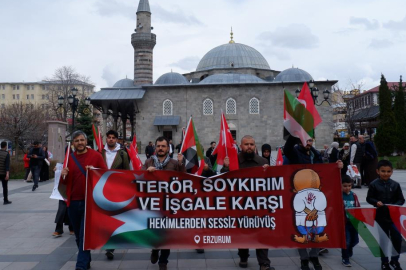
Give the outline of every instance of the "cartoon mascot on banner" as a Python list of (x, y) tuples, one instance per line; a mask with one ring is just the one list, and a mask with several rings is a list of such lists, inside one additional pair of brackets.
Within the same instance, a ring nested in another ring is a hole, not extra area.
[(323, 233), (324, 229), (327, 224), (326, 219), (325, 210), (327, 206), (327, 201), (325, 196), (321, 190), (321, 187), (319, 175), (314, 171), (310, 169), (303, 169), (296, 173), (293, 180), (294, 190), (292, 191), (296, 193), (293, 201), (293, 205), (295, 212), (296, 225), (298, 230), (301, 235), (294, 235), (293, 240), (299, 243), (305, 244), (311, 241), (318, 243), (321, 242), (328, 241), (328, 237), (327, 234)]

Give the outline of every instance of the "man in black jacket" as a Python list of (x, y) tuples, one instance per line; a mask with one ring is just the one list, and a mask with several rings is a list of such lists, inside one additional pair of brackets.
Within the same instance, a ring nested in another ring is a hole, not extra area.
[[(368, 203), (376, 207), (376, 221), (385, 233), (391, 240), (396, 251), (400, 254), (401, 248), (402, 238), (398, 230), (394, 227), (387, 204), (402, 205), (406, 202), (405, 201), (400, 184), (390, 178), (393, 172), (393, 165), (387, 160), (382, 160), (378, 162), (377, 171), (379, 178), (375, 180), (370, 184), (366, 199)], [(385, 270), (390, 268), (389, 264), (396, 270), (401, 270), (399, 262), (399, 255), (395, 256), (392, 256), (390, 263), (388, 257), (381, 257), (381, 269)]]
[(155, 150), (153, 145), (151, 141), (150, 141), (148, 145), (146, 146), (145, 153), (148, 160), (152, 155), (154, 155)]
[(33, 148), (32, 148), (26, 158), (30, 158), (30, 168), (31, 170), (34, 183), (32, 190), (33, 191), (35, 191), (37, 187), (38, 189), (38, 184), (40, 173), (42, 166), (42, 162), (43, 162), (45, 158), (45, 154), (41, 146), (40, 148), (40, 143), (36, 141), (36, 142), (33, 143)]
[[(239, 168), (245, 168), (256, 167), (261, 166), (265, 168), (269, 167), (268, 160), (262, 157), (258, 156), (255, 152), (256, 147), (254, 137), (247, 135), (242, 138), (241, 143), (241, 151), (238, 155)], [(256, 254), (258, 262), (260, 266), (260, 270), (274, 270), (274, 267), (270, 267), (270, 261), (268, 257), (268, 249), (256, 249)], [(238, 254), (240, 258), (239, 266), (242, 268), (248, 268), (249, 249), (239, 249)], [(229, 166), (230, 164), (228, 156), (224, 160), (224, 165), (221, 171), (222, 173), (229, 171)]]
[(212, 153), (214, 150), (216, 146), (216, 142), (212, 141), (210, 144), (210, 146), (206, 152), (206, 157), (208, 157), (209, 158), (212, 165), (214, 165), (216, 161), (217, 157), (217, 155), (212, 155)]
[(3, 141), (2, 143), (1, 141), (0, 160), (0, 181), (1, 179), (3, 189), (4, 205), (11, 204), (11, 201), (8, 200), (8, 186), (9, 174), (10, 160), (10, 156), (8, 152), (7, 151), (7, 142)]

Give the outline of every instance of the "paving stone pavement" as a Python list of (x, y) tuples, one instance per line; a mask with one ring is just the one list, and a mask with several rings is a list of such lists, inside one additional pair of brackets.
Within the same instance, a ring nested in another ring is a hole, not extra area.
[[(42, 183), (35, 192), (31, 192), (32, 184), (19, 180), (11, 180), (9, 184), (9, 199), (13, 201), (11, 205), (0, 205), (0, 269), (15, 270), (36, 269), (43, 270), (74, 269), (77, 250), (74, 238), (67, 233), (67, 226), (62, 237), (54, 239), (51, 235), (56, 227), (54, 221), (58, 204), (56, 200), (49, 199), (53, 186), (53, 180)], [(218, 249), (214, 250), (208, 250), (203, 254), (199, 254), (192, 250), (172, 250), (168, 269), (191, 270), (215, 269), (224, 270), (239, 269), (238, 264), (239, 258), (235, 249), (227, 250)], [(92, 270), (117, 269), (159, 269), (158, 265), (152, 265), (149, 261), (150, 249), (126, 249), (124, 250), (116, 250), (114, 261), (107, 261), (103, 251), (92, 251)], [(272, 266), (279, 270), (287, 270), (300, 269), (298, 251), (294, 249), (275, 249), (268, 251)], [(362, 240), (354, 250), (354, 255), (351, 260), (353, 269), (359, 269), (376, 270), (380, 269), (380, 259), (373, 257)], [(337, 249), (330, 249), (328, 253), (319, 257), (324, 270), (335, 269), (349, 269), (341, 265), (341, 251)], [(406, 195), (406, 171), (395, 171), (393, 178), (401, 183), (402, 189)], [(249, 269), (259, 269), (255, 257), (255, 250), (250, 250)], [(362, 205), (368, 205), (365, 201), (367, 188), (355, 189)], [(406, 270), (406, 255), (402, 254), (400, 259), (402, 267)]]

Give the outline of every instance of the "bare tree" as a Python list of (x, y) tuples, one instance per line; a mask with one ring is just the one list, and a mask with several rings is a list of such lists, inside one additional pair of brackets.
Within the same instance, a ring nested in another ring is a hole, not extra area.
[[(84, 98), (88, 96), (92, 93), (94, 87), (91, 83), (89, 77), (80, 74), (76, 72), (74, 68), (67, 66), (63, 66), (63, 67), (56, 69), (52, 77), (44, 80), (46, 89), (47, 89), (49, 102), (48, 107), (50, 110), (50, 116), (55, 119), (67, 122), (68, 116), (72, 114), (71, 109), (67, 100), (69, 95), (71, 94), (71, 89), (74, 87), (78, 88), (78, 92), (77, 97), (79, 100)], [(60, 96), (64, 98), (64, 102), (61, 108), (58, 103), (58, 99)]]
[(16, 143), (16, 147), (18, 146), (22, 149), (34, 141), (38, 141), (42, 142), (45, 138), (45, 134), (47, 133), (46, 122), (46, 116), (44, 112), (40, 107), (36, 107), (32, 104), (15, 103), (0, 109), (0, 137), (5, 138)]

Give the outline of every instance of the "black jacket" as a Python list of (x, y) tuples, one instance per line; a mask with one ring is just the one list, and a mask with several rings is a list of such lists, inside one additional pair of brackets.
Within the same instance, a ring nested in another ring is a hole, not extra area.
[(308, 151), (302, 146), (298, 145), (297, 143), (301, 140), (297, 138), (290, 135), (286, 142), (284, 147), (283, 150), (286, 157), (289, 161), (289, 164), (314, 164), (323, 163), (321, 153), (313, 147)]
[(376, 207), (377, 202), (381, 201), (384, 204), (404, 205), (405, 200), (399, 183), (391, 179), (384, 181), (378, 178), (372, 182), (369, 187), (366, 200), (370, 204)]
[(331, 154), (329, 156), (329, 163), (336, 163), (339, 159), (339, 151), (335, 148), (333, 148)]

